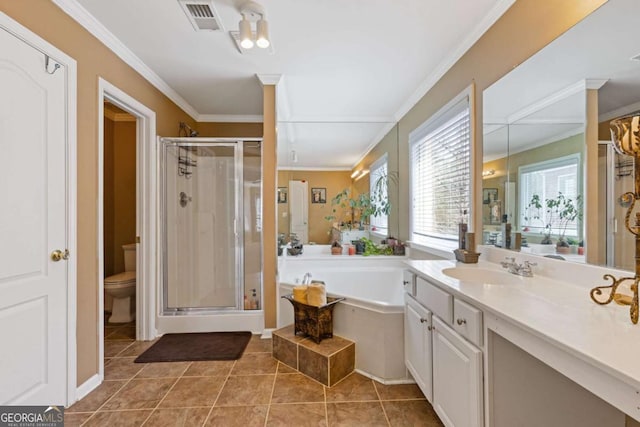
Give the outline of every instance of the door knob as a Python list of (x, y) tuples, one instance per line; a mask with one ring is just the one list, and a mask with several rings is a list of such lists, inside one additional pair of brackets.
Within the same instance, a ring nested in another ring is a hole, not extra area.
[(64, 251), (58, 250), (54, 250), (51, 254), (51, 260), (55, 262), (59, 262), (61, 260), (68, 260), (70, 255), (68, 250), (66, 248)]

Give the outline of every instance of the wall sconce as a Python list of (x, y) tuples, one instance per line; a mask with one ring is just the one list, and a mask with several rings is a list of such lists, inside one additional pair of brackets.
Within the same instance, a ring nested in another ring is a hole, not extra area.
[(359, 170), (357, 170), (353, 172), (350, 177), (352, 178), (350, 179), (353, 179), (360, 174), (361, 171)]
[[(626, 229), (635, 236), (635, 275), (631, 277), (623, 277), (617, 278), (610, 274), (603, 275), (603, 279), (611, 281), (611, 285), (598, 286), (590, 290), (590, 298), (599, 305), (606, 305), (614, 301), (618, 304), (630, 307), (630, 319), (633, 324), (637, 324), (639, 317), (640, 249), (640, 213), (635, 213), (635, 224), (631, 226), (630, 221), (635, 204), (640, 198), (640, 114), (621, 118), (611, 121), (610, 126), (613, 145), (618, 154), (625, 154), (634, 158), (635, 186), (635, 192), (625, 192), (621, 197), (621, 201), (628, 205), (625, 221)], [(625, 282), (629, 283), (630, 295), (617, 292), (619, 286)], [(602, 298), (604, 290), (608, 291), (608, 296)]]
[(496, 173), (494, 169), (488, 169), (490, 170), (485, 170), (482, 172), (482, 176), (483, 178), (487, 177), (492, 176)]
[(352, 179), (353, 179), (356, 181), (358, 181), (369, 173), (369, 170), (360, 170), (351, 175)]
[[(240, 11), (242, 18), (239, 24), (239, 34), (240, 44), (244, 50), (253, 48), (254, 44), (263, 49), (267, 48), (271, 45), (269, 36), (268, 23), (265, 18), (265, 12), (263, 7), (254, 1), (249, 1), (244, 5)], [(251, 26), (251, 21), (257, 19), (256, 24), (255, 38)]]

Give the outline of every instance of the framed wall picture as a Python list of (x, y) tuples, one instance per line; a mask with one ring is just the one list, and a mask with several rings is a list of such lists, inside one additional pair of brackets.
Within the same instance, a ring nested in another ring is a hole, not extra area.
[(318, 203), (322, 204), (326, 203), (326, 188), (311, 188), (311, 199), (312, 203)]
[(495, 200), (489, 203), (489, 223), (492, 225), (497, 225), (501, 223), (502, 217), (502, 201)]
[(483, 204), (490, 204), (493, 202), (498, 200), (498, 189), (496, 188), (483, 188)]
[(279, 204), (282, 203), (287, 203), (288, 199), (288, 188), (286, 187), (278, 187), (277, 194), (277, 201)]

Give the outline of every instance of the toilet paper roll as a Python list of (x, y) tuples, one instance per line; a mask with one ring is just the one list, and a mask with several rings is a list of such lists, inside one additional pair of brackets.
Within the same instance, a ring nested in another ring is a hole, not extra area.
[(292, 293), (293, 295), (293, 299), (298, 302), (305, 304), (307, 304), (307, 300), (308, 286), (306, 285), (300, 285), (298, 286), (294, 286), (293, 289)]
[(315, 307), (326, 305), (327, 302), (326, 291), (324, 284), (319, 284), (313, 283), (308, 285), (307, 294), (307, 304), (313, 306), (317, 306)]

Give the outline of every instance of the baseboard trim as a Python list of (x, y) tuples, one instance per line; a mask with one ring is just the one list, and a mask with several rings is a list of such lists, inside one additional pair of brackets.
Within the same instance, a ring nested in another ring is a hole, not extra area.
[(276, 328), (265, 328), (262, 333), (261, 338), (262, 339), (271, 339), (272, 337), (272, 332), (276, 330)]
[(96, 388), (102, 383), (102, 379), (99, 374), (95, 374), (82, 384), (76, 388), (76, 401), (80, 400), (87, 395)]

